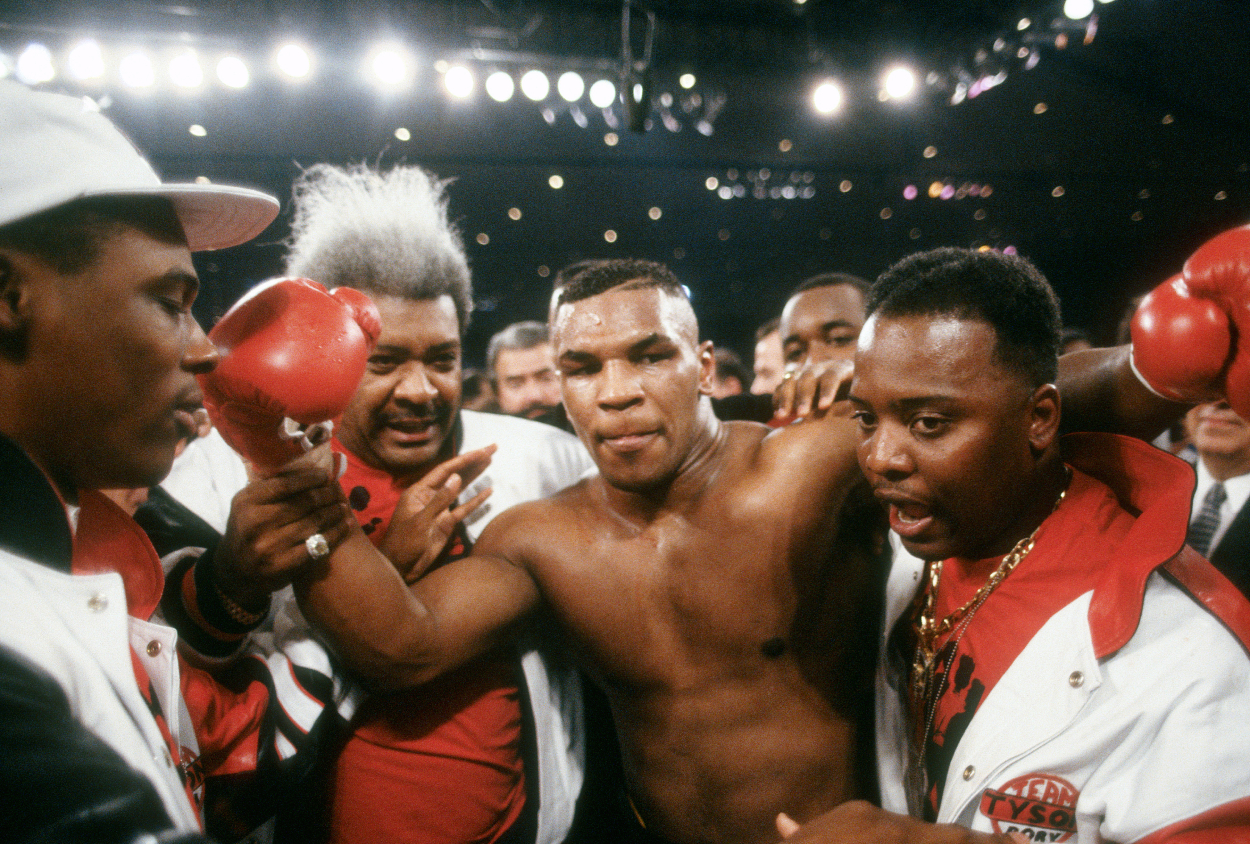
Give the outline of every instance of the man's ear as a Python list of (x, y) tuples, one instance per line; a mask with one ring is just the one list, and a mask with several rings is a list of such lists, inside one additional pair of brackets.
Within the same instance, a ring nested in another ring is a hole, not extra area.
[(1061, 404), (1059, 392), (1055, 384), (1044, 384), (1037, 388), (1031, 397), (1029, 435), (1030, 445), (1037, 452), (1043, 451), (1053, 445), (1058, 435)]
[(699, 344), (696, 350), (700, 367), (699, 393), (705, 395), (711, 395), (714, 388), (715, 374), (715, 361), (712, 341), (706, 340)]
[(0, 248), (0, 353), (12, 357), (20, 357), (24, 352), (27, 329), (28, 292), (22, 268), (22, 262), (6, 250)]

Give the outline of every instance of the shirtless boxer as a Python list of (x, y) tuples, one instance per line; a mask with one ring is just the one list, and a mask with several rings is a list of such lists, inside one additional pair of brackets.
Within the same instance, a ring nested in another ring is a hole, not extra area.
[[(557, 619), (574, 653), (607, 693), (621, 740), (628, 792), (640, 820), (657, 836), (679, 842), (759, 842), (775, 838), (773, 820), (780, 806), (800, 805), (809, 816), (856, 795), (850, 759), (856, 734), (843, 667), (862, 588), (848, 565), (835, 572), (821, 566), (838, 540), (834, 525), (843, 499), (857, 475), (853, 426), (839, 413), (770, 433), (763, 425), (717, 421), (707, 399), (714, 367), (710, 344), (699, 344), (696, 319), (676, 280), (664, 267), (640, 262), (614, 262), (578, 276), (562, 295), (553, 331), (569, 414), (601, 474), (547, 500), (512, 508), (481, 534), (473, 558), (436, 569), (408, 590), (379, 590), (368, 618), (352, 618), (343, 585), (350, 580), (399, 576), (376, 567), (347, 569), (350, 553), (335, 552), (327, 576), (297, 586), (311, 615), (322, 620), (344, 656), (376, 681), (399, 687), (425, 681), (504, 635), (511, 625), (541, 605)], [(367, 642), (386, 643), (384, 652), (368, 650)]]
[[(707, 400), (713, 367), (709, 344), (699, 344), (695, 317), (677, 282), (664, 267), (644, 262), (614, 261), (582, 271), (562, 293), (552, 326), (566, 407), (600, 474), (547, 500), (525, 504), (500, 515), (479, 538), (474, 556), (434, 570), (407, 590), (391, 568), (354, 564), (359, 537), (347, 540), (315, 574), (296, 583), (305, 611), (325, 629), (346, 661), (376, 685), (398, 688), (423, 683), (514, 634), (516, 627), (541, 607), (558, 623), (570, 648), (607, 693), (619, 731), (628, 793), (638, 820), (652, 836), (678, 842), (759, 842), (776, 840), (774, 818), (781, 807), (801, 821), (856, 795), (853, 749), (858, 725), (853, 710), (862, 655), (855, 653), (871, 578), (868, 549), (847, 546), (838, 522), (850, 489), (860, 477), (855, 462), (856, 429), (828, 388), (819, 394), (815, 418), (771, 432), (759, 425), (717, 422)], [(1100, 380), (1128, 368), (1125, 354), (1107, 350)], [(1146, 396), (1146, 411), (1160, 410)]]

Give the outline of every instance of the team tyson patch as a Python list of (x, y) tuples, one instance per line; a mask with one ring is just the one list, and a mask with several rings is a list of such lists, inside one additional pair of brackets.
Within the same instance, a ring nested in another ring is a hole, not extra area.
[(1073, 785), (1060, 777), (1049, 774), (1035, 773), (1011, 779), (999, 789), (986, 789), (981, 796), (980, 812), (990, 820), (995, 833), (1019, 832), (1034, 842), (1063, 842), (1071, 838), (1076, 829), (1075, 806), (1079, 793)]

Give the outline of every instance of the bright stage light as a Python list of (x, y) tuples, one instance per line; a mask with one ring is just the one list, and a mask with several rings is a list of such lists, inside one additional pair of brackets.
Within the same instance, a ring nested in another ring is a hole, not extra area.
[(569, 71), (561, 75), (557, 82), (557, 90), (561, 97), (569, 102), (575, 102), (580, 99), (585, 90), (584, 82), (581, 76), (575, 72)]
[(841, 89), (835, 82), (827, 81), (817, 86), (813, 93), (813, 106), (818, 113), (825, 115), (830, 115), (839, 111), (843, 102), (843, 94)]
[(696, 83), (696, 77), (691, 73), (682, 73), (679, 78), (679, 85), (684, 89), (688, 89), (693, 88)]
[(600, 79), (591, 85), (589, 91), (589, 98), (592, 104), (599, 108), (609, 108), (616, 102), (616, 89), (614, 83), (606, 79)]
[(883, 83), (884, 92), (892, 99), (903, 99), (909, 97), (914, 91), (916, 87), (916, 78), (914, 73), (908, 68), (901, 66), (896, 66), (887, 71)]
[(203, 72), (195, 52), (191, 50), (186, 50), (176, 55), (170, 62), (169, 67), (170, 79), (176, 86), (187, 89), (198, 88), (203, 82)]
[(303, 79), (310, 75), (312, 68), (311, 56), (305, 48), (294, 42), (285, 44), (279, 48), (275, 56), (277, 66), (282, 73), (292, 79)]
[(407, 86), (412, 81), (413, 66), (409, 58), (401, 48), (395, 45), (380, 45), (371, 52), (367, 62), (367, 68), (374, 81), (385, 88), (397, 89)]
[(1065, 0), (1063, 9), (1065, 16), (1076, 21), (1087, 17), (1093, 12), (1094, 5), (1092, 0)]
[(93, 39), (84, 39), (76, 44), (67, 55), (67, 68), (70, 75), (74, 78), (80, 80), (97, 79), (104, 75), (104, 63), (101, 48), (98, 42)]
[(247, 66), (242, 59), (236, 56), (225, 56), (219, 61), (216, 69), (218, 78), (223, 84), (230, 88), (241, 89), (247, 86), (250, 80), (250, 73)]
[(472, 73), (465, 67), (457, 65), (449, 68), (444, 76), (444, 84), (449, 94), (459, 99), (464, 99), (472, 93), (474, 85), (474, 79)]
[(44, 45), (36, 41), (27, 46), (19, 56), (16, 63), (15, 74), (18, 80), (28, 85), (34, 85), (50, 81), (55, 78), (56, 74), (50, 50)]
[(511, 75), (502, 71), (495, 71), (488, 76), (485, 82), (485, 89), (488, 95), (497, 102), (508, 102), (512, 97), (515, 90), (515, 84)]
[(540, 101), (546, 98), (550, 89), (548, 78), (544, 73), (538, 70), (530, 70), (521, 77), (520, 86), (523, 93), (530, 99), (534, 101)]
[(124, 57), (119, 64), (119, 74), (123, 83), (129, 87), (136, 88), (144, 88), (151, 87), (155, 82), (155, 73), (150, 57), (145, 51), (135, 50)]

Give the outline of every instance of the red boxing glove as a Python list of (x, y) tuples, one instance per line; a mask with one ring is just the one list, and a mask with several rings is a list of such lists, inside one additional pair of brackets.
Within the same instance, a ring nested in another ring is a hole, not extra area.
[(305, 426), (333, 420), (342, 413), (357, 388), (380, 330), (380, 316), (366, 295), (344, 287), (330, 293), (319, 283), (306, 279), (281, 278), (266, 282), (251, 290), (226, 313), (208, 335), (220, 350), (221, 360), (213, 372), (198, 377), (212, 421), (229, 445), (263, 471), (277, 468), (303, 452), (303, 446), (284, 421), (288, 419)]
[[(1184, 266), (1183, 276), (1192, 296), (1210, 299), (1219, 304), (1232, 321), (1236, 338), (1250, 337), (1250, 226), (1242, 226), (1215, 236), (1193, 253)], [(1234, 341), (1224, 382), (1224, 394), (1234, 411), (1244, 418), (1250, 418), (1250, 345)]]
[(1156, 394), (1176, 401), (1197, 402), (1221, 397), (1221, 377), (1231, 344), (1228, 317), (1223, 308), (1211, 299), (1193, 297), (1182, 277), (1178, 275), (1158, 286), (1142, 300), (1131, 321), (1132, 365), (1141, 380)]

